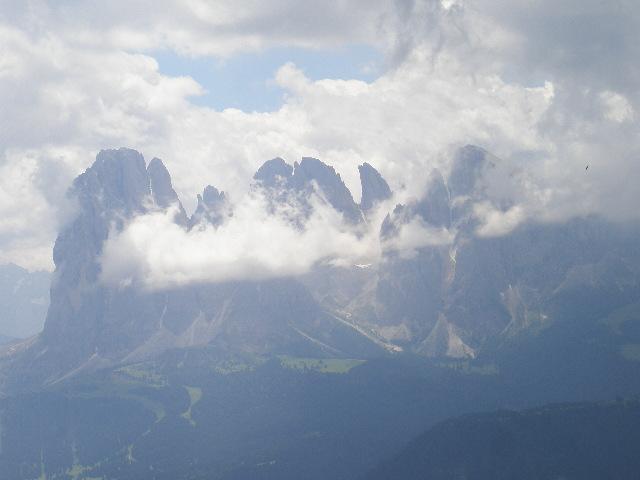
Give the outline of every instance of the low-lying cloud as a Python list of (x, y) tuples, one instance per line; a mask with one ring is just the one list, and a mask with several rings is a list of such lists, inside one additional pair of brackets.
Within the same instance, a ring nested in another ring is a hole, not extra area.
[(337, 266), (370, 263), (380, 256), (376, 227), (372, 224), (357, 227), (345, 222), (340, 213), (328, 206), (318, 197), (311, 197), (312, 213), (301, 224), (291, 219), (302, 218), (303, 212), (290, 204), (279, 206), (274, 213), (267, 197), (253, 190), (234, 205), (232, 214), (220, 225), (203, 224), (187, 230), (174, 222), (175, 209), (153, 212), (133, 218), (121, 232), (112, 232), (104, 247), (102, 261), (102, 280), (108, 284), (124, 286), (134, 284), (150, 289), (160, 289), (202, 282), (215, 282), (262, 279), (300, 275), (310, 271), (313, 266), (323, 263)]

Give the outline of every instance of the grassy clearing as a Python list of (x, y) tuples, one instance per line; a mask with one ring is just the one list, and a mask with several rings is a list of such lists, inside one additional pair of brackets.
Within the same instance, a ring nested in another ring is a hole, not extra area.
[(126, 458), (126, 462), (129, 464), (132, 464), (135, 460), (134, 456), (133, 455), (133, 448), (134, 448), (133, 444), (131, 444), (127, 446)]
[(267, 358), (259, 355), (245, 354), (241, 355), (235, 355), (222, 359), (215, 359), (212, 363), (212, 368), (215, 373), (225, 375), (254, 371), (258, 367), (266, 362)]
[(192, 417), (192, 408), (201, 400), (202, 396), (202, 391), (200, 387), (185, 386), (184, 388), (186, 389), (189, 395), (190, 400), (190, 404), (187, 410), (180, 415), (187, 420), (191, 425), (195, 427), (196, 423)]
[(151, 365), (143, 364), (135, 364), (122, 367), (114, 371), (114, 380), (119, 381), (139, 383), (151, 387), (158, 388), (169, 385), (166, 377), (156, 372)]
[(309, 370), (324, 373), (341, 374), (348, 373), (351, 369), (364, 363), (366, 360), (352, 359), (330, 358), (325, 359), (292, 357), (288, 356), (279, 356), (280, 363), (285, 368), (303, 371)]
[(499, 372), (499, 367), (495, 364), (490, 363), (481, 365), (475, 365), (468, 361), (464, 360), (465, 361), (450, 361), (437, 363), (438, 367), (448, 368), (467, 375), (497, 375)]

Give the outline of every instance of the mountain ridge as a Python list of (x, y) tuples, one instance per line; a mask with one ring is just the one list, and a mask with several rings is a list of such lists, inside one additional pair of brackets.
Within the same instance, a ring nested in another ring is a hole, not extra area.
[[(224, 193), (211, 186), (206, 187), (189, 219), (171, 183), (171, 177), (161, 160), (154, 158), (147, 166), (141, 154), (130, 149), (100, 151), (94, 164), (76, 179), (69, 193), (80, 205), (78, 217), (59, 234), (53, 251), (56, 271), (51, 289), (51, 302), (43, 333), (32, 341), (0, 351), (0, 370), (5, 390), (55, 382), (83, 372), (152, 358), (170, 349), (210, 344), (227, 351), (363, 358), (404, 351), (430, 357), (472, 358), (536, 332), (559, 320), (574, 303), (602, 297), (608, 310), (626, 305), (640, 294), (640, 253), (634, 244), (635, 226), (628, 231), (597, 218), (577, 219), (554, 225), (525, 225), (501, 237), (484, 238), (475, 234), (478, 222), (473, 213), (472, 201), (485, 201), (487, 176), (501, 162), (483, 149), (467, 145), (456, 154), (448, 181), (436, 169), (431, 173), (425, 195), (397, 207), (387, 215), (380, 228), (381, 261), (374, 265), (317, 266), (304, 275), (261, 281), (236, 281), (198, 284), (158, 291), (142, 291), (134, 285), (108, 286), (101, 281), (101, 254), (105, 241), (139, 215), (175, 208), (174, 223), (187, 230), (210, 224), (215, 229), (233, 217), (233, 205), (228, 204)], [(305, 158), (291, 166), (279, 157), (264, 163), (254, 175), (255, 187), (264, 191), (274, 208), (293, 200), (302, 204), (302, 216), (293, 219), (293, 227), (302, 229), (314, 206), (308, 199), (316, 193), (356, 231), (363, 226), (371, 206), (390, 200), (391, 192), (384, 178), (368, 163), (360, 167), (364, 198), (358, 206), (336, 170), (317, 159)], [(618, 266), (626, 272), (626, 281), (612, 291), (607, 280)], [(407, 237), (409, 256), (396, 248)], [(537, 258), (554, 259), (542, 265)]]

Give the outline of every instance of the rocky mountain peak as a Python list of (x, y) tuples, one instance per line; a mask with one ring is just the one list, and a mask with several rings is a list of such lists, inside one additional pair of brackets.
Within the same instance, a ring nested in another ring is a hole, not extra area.
[(269, 187), (276, 187), (286, 182), (293, 175), (293, 167), (287, 163), (280, 157), (275, 158), (267, 161), (258, 169), (253, 178), (264, 186)]
[[(75, 200), (78, 207), (78, 214), (75, 220), (61, 232), (56, 241), (53, 254), (55, 264), (58, 265), (66, 259), (76, 258), (84, 252), (92, 256), (97, 255), (101, 250), (103, 241), (107, 238), (109, 231), (113, 224), (117, 227), (122, 225), (124, 219), (141, 212), (145, 211), (145, 201), (150, 193), (150, 184), (144, 159), (137, 151), (126, 148), (103, 150), (97, 155), (96, 162), (75, 180), (68, 195)], [(80, 244), (82, 248), (78, 251)]]
[(220, 224), (224, 221), (224, 212), (226, 200), (224, 192), (220, 191), (215, 187), (211, 185), (207, 185), (204, 189), (202, 194), (197, 194), (197, 204), (196, 209), (189, 222), (189, 227), (192, 228), (196, 225), (206, 223), (216, 226)]
[(392, 194), (390, 187), (380, 173), (372, 166), (366, 162), (362, 165), (358, 166), (362, 191), (362, 195), (360, 205), (361, 209), (366, 212), (372, 208), (377, 203), (389, 199)]
[[(137, 151), (125, 148), (114, 150), (103, 150), (98, 154), (94, 163), (74, 181), (69, 193), (77, 205), (77, 217), (63, 229), (56, 240), (53, 254), (56, 270), (51, 287), (51, 300), (43, 333), (40, 339), (46, 346), (47, 356), (42, 357), (43, 367), (39, 375), (56, 375), (88, 358), (97, 350), (105, 350), (108, 342), (116, 342), (112, 336), (117, 323), (108, 327), (109, 306), (114, 293), (109, 291), (100, 282), (101, 267), (100, 258), (105, 241), (111, 232), (121, 229), (129, 218), (147, 211), (151, 194), (151, 183), (144, 159)], [(163, 174), (164, 168), (160, 162), (155, 162), (151, 169), (157, 191), (167, 193), (167, 179)], [(113, 302), (125, 309), (124, 303)]]
[(219, 204), (225, 200), (225, 195), (223, 191), (220, 191), (215, 187), (211, 185), (207, 185), (204, 190), (202, 196), (202, 200), (205, 205), (209, 207), (212, 207)]
[(425, 222), (437, 227), (449, 227), (451, 222), (451, 216), (449, 191), (439, 170), (434, 169), (430, 172), (426, 193), (418, 202), (415, 207), (415, 212), (420, 215)]
[(458, 150), (454, 157), (448, 183), (452, 198), (470, 195), (474, 192), (478, 182), (482, 176), (485, 169), (491, 166), (491, 162), (487, 151), (479, 147), (472, 145), (466, 145)]
[(149, 177), (151, 192), (154, 199), (157, 205), (164, 208), (168, 207), (173, 203), (178, 200), (178, 197), (172, 186), (170, 174), (161, 160), (157, 158), (153, 158), (146, 169)]
[(156, 205), (161, 208), (165, 209), (175, 205), (179, 208), (176, 217), (176, 222), (182, 225), (187, 225), (188, 219), (186, 212), (183, 207), (176, 192), (173, 188), (171, 178), (169, 173), (162, 161), (158, 158), (153, 158), (147, 167), (147, 171), (149, 179), (151, 194)]
[(303, 157), (300, 163), (296, 162), (294, 165), (294, 173), (290, 180), (291, 187), (299, 191), (310, 191), (313, 187), (314, 182), (321, 190), (324, 197), (332, 207), (343, 214), (346, 220), (352, 223), (357, 223), (363, 220), (362, 213), (359, 207), (355, 202), (350, 192), (334, 168), (317, 159), (310, 157)]
[(144, 159), (141, 154), (134, 150), (125, 148), (105, 150), (99, 152), (93, 165), (77, 178), (73, 186), (71, 194), (77, 195), (84, 207), (90, 198), (101, 203), (103, 208), (107, 210), (121, 209), (126, 213), (130, 213), (140, 209), (144, 199), (150, 192), (149, 180)]

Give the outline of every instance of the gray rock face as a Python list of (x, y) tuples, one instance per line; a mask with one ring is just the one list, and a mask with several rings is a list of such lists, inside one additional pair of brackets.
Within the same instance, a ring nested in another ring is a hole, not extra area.
[(448, 182), (452, 197), (472, 195), (477, 189), (480, 180), (486, 171), (492, 167), (491, 161), (489, 160), (487, 152), (483, 149), (472, 145), (467, 145), (459, 150), (454, 157), (451, 171)]
[(285, 162), (282, 158), (277, 157), (264, 163), (258, 170), (254, 176), (255, 180), (260, 182), (267, 187), (273, 187), (285, 185), (292, 175), (293, 173), (293, 167)]
[(258, 186), (266, 189), (273, 203), (289, 203), (294, 202), (300, 207), (304, 216), (308, 216), (313, 211), (308, 199), (313, 192), (318, 194), (333, 208), (343, 214), (345, 220), (350, 223), (357, 224), (363, 220), (363, 214), (360, 208), (355, 202), (349, 190), (333, 167), (329, 166), (317, 159), (309, 157), (303, 157), (300, 163), (295, 162), (293, 167), (280, 158), (275, 158), (264, 163), (258, 170), (254, 176)]
[(426, 192), (423, 197), (406, 205), (399, 204), (395, 207), (393, 212), (386, 217), (381, 228), (381, 234), (383, 238), (388, 238), (398, 233), (400, 226), (409, 222), (413, 219), (418, 218), (427, 225), (437, 228), (447, 228), (451, 227), (452, 221), (452, 205), (448, 189), (440, 172), (436, 168), (430, 174)]
[(429, 176), (429, 181), (426, 194), (415, 206), (415, 212), (427, 223), (435, 227), (442, 227), (449, 228), (451, 225), (451, 203), (449, 195), (449, 191), (441, 174), (437, 169), (434, 169)]
[(313, 188), (313, 183), (317, 184), (328, 203), (338, 211), (342, 213), (347, 221), (355, 224), (361, 222), (363, 218), (362, 212), (354, 200), (350, 192), (334, 168), (325, 164), (318, 159), (307, 157), (303, 157), (301, 163), (294, 163), (294, 173), (290, 180), (290, 185), (299, 192), (310, 192)]
[(146, 329), (143, 322), (127, 326), (134, 331), (129, 335), (114, 331), (120, 326), (127, 324), (129, 319), (144, 317), (144, 312), (152, 307), (148, 302), (136, 303), (131, 301), (132, 292), (107, 290), (99, 281), (100, 270), (99, 259), (104, 243), (112, 229), (121, 229), (126, 220), (137, 214), (144, 213), (152, 198), (149, 178), (143, 157), (139, 153), (129, 149), (101, 151), (98, 155), (94, 164), (75, 180), (69, 194), (77, 201), (79, 212), (75, 220), (62, 231), (55, 243), (53, 255), (56, 268), (51, 288), (51, 301), (44, 330), (39, 342), (44, 353), (38, 358), (45, 364), (41, 373), (53, 379), (60, 372), (68, 371), (91, 358), (95, 354), (105, 360), (116, 349), (127, 350)]
[(176, 217), (176, 223), (185, 226), (188, 222), (188, 217), (177, 194), (173, 188), (170, 175), (163, 163), (159, 158), (153, 158), (149, 164), (147, 170), (150, 185), (151, 193), (156, 205), (162, 209), (166, 209), (172, 206), (176, 206), (178, 210)]
[(361, 182), (362, 194), (360, 205), (361, 209), (366, 212), (379, 202), (389, 199), (392, 194), (390, 187), (384, 179), (374, 167), (367, 163), (365, 163), (358, 167)]
[[(424, 197), (404, 205), (399, 205), (386, 218), (381, 229), (381, 238), (391, 244), (403, 226), (418, 219), (426, 226), (448, 228), (454, 236), (451, 244), (418, 248), (409, 258), (389, 249), (375, 275), (356, 300), (350, 300), (346, 307), (351, 317), (367, 326), (384, 338), (408, 349), (427, 356), (474, 356), (488, 345), (504, 344), (509, 339), (547, 328), (554, 322), (574, 317), (578, 311), (587, 319), (633, 303), (633, 294), (640, 294), (640, 247), (630, 247), (631, 238), (640, 236), (638, 226), (626, 227), (610, 224), (598, 218), (577, 219), (554, 225), (524, 225), (507, 235), (494, 238), (480, 238), (475, 233), (477, 222), (472, 213), (474, 202), (487, 200), (487, 188), (496, 172), (498, 160), (482, 149), (467, 146), (456, 155), (451, 175), (446, 184), (439, 172), (434, 172)], [(605, 286), (607, 279), (619, 286), (615, 291)]]
[(215, 226), (220, 225), (224, 220), (226, 212), (226, 201), (224, 192), (221, 192), (215, 187), (208, 185), (204, 190), (202, 195), (197, 195), (197, 207), (189, 221), (189, 229), (200, 224), (209, 224)]

